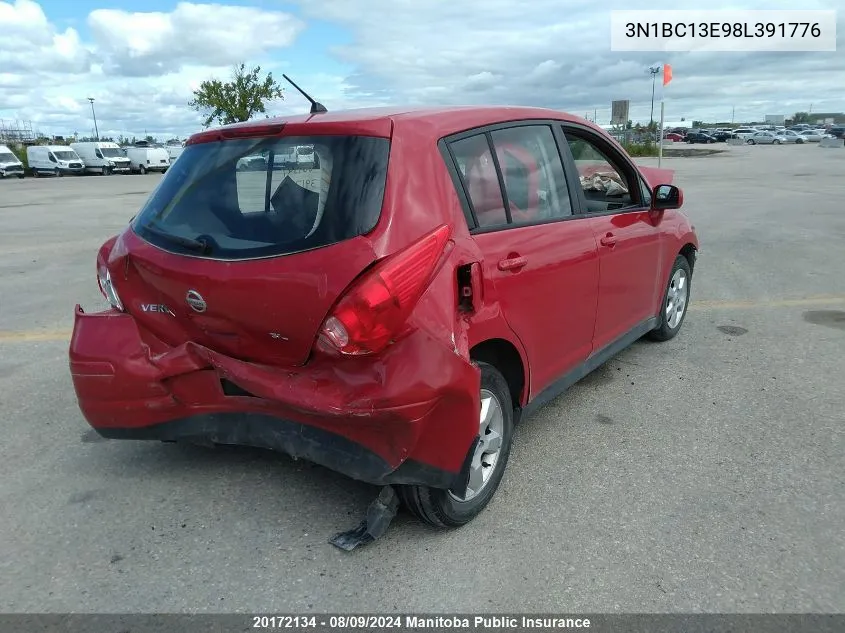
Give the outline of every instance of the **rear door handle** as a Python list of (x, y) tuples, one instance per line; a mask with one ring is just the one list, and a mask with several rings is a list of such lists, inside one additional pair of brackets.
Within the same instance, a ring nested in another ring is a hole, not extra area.
[(612, 233), (608, 233), (600, 239), (600, 244), (603, 246), (614, 247), (617, 241), (616, 237)]
[(516, 270), (523, 268), (527, 263), (527, 259), (522, 256), (513, 256), (515, 257), (510, 257), (500, 260), (498, 264), (499, 271)]

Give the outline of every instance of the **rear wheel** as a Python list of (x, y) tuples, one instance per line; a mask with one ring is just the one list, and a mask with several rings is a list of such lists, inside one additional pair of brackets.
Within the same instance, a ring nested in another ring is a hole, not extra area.
[(678, 255), (673, 266), (664, 296), (661, 311), (659, 316), (660, 320), (658, 327), (651, 331), (648, 336), (653, 340), (660, 341), (666, 341), (675, 337), (680, 330), (686, 315), (690, 295), (691, 279), (692, 274), (689, 262), (683, 255)]
[(747, 139), (746, 142), (746, 144), (750, 145), (754, 145), (755, 143), (756, 142), (752, 139)]
[(35, 167), (34, 169), (33, 167), (32, 172), (33, 177), (38, 178), (39, 176), (39, 172)]
[(144, 176), (147, 172), (147, 170), (145, 166), (144, 165), (140, 165), (139, 169), (139, 173)]
[(479, 420), (479, 441), (474, 451), (470, 465), (469, 485), (466, 493), (462, 498), (449, 490), (436, 489), (425, 486), (396, 486), (397, 491), (405, 506), (422, 521), (438, 527), (456, 527), (466, 524), (481, 512), (491, 500), (501, 481), (509, 458), (513, 429), (513, 406), (508, 385), (501, 373), (489, 363), (477, 362), (481, 375), (481, 404)]

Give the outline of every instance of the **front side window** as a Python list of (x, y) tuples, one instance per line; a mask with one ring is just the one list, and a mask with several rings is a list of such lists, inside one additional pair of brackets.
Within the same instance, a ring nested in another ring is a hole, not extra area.
[(585, 132), (577, 132), (566, 130), (565, 133), (571, 153), (577, 168), (581, 186), (586, 200), (588, 212), (599, 213), (639, 206), (641, 196), (640, 185), (638, 181), (629, 182), (627, 172), (624, 168), (622, 162), (609, 151), (600, 140)]
[[(374, 228), (380, 215), (383, 201), (390, 144), (389, 139), (355, 136), (317, 136), (235, 139), (189, 145), (167, 172), (133, 223), (133, 228), (140, 237), (166, 250), (184, 254), (200, 254), (219, 259), (241, 259), (289, 254), (329, 245), (367, 233)], [(307, 146), (318, 160), (296, 163), (289, 160), (299, 146)]]

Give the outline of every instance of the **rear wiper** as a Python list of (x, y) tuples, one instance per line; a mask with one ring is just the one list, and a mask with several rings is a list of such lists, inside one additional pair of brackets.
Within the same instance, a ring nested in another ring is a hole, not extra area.
[(191, 250), (197, 251), (203, 254), (210, 254), (212, 251), (211, 245), (206, 241), (182, 237), (165, 232), (150, 225), (142, 225), (142, 228), (163, 239), (172, 243), (180, 245)]

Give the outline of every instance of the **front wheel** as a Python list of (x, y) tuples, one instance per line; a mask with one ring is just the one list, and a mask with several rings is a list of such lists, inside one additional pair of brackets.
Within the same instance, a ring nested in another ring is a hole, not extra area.
[(57, 177), (62, 177), (63, 175), (60, 169), (58, 168), (57, 167), (54, 171), (54, 176)]
[(469, 481), (466, 494), (461, 497), (449, 490), (438, 489), (417, 485), (396, 486), (397, 491), (406, 508), (421, 520), (436, 527), (456, 527), (466, 524), (481, 512), (491, 500), (501, 481), (508, 462), (513, 432), (513, 406), (510, 391), (502, 374), (490, 364), (477, 362), (481, 375), (479, 428), (479, 438), (470, 463)]
[(747, 141), (746, 139), (746, 144), (750, 145), (754, 145), (755, 143), (756, 142), (752, 139), (748, 139)]
[(692, 271), (689, 262), (683, 255), (678, 255), (674, 263), (664, 297), (659, 317), (660, 321), (658, 327), (651, 331), (648, 336), (653, 340), (660, 341), (666, 341), (675, 337), (680, 330), (686, 315), (690, 295)]

